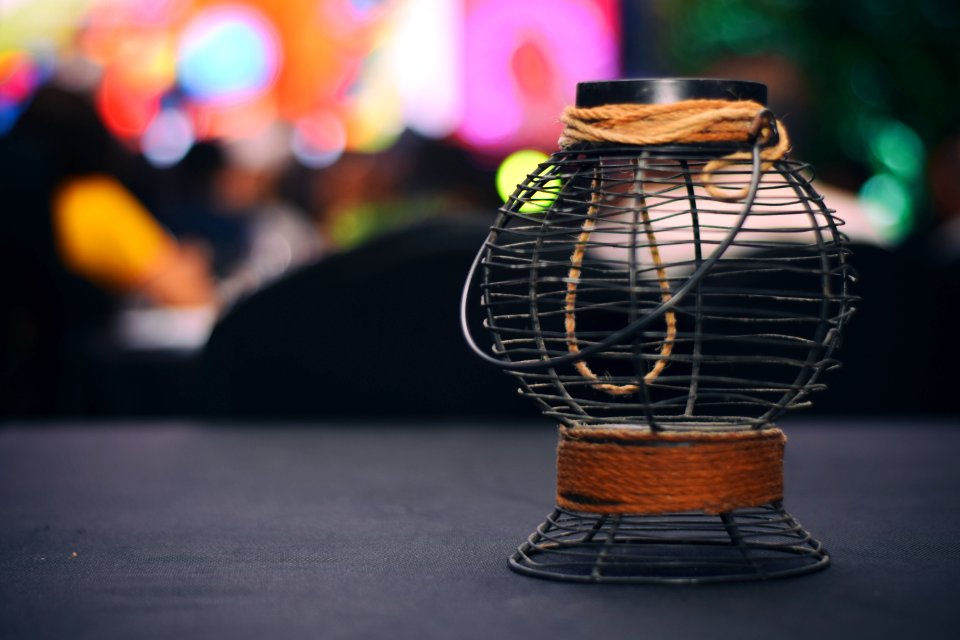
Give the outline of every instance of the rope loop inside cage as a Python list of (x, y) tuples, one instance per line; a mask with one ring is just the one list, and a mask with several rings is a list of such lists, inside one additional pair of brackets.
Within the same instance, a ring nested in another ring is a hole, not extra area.
[(497, 226), (503, 222), (503, 218), (513, 214), (506, 210), (501, 210), (501, 217), (491, 230), (487, 239), (478, 251), (468, 272), (460, 300), (460, 312), (461, 330), (471, 351), (484, 361), (509, 371), (537, 371), (580, 362), (630, 338), (675, 309), (703, 280), (730, 247), (750, 214), (762, 178), (764, 159), (761, 139), (758, 135), (749, 151), (751, 171), (750, 180), (741, 210), (736, 219), (729, 227), (726, 234), (713, 251), (684, 282), (668, 296), (662, 295), (660, 304), (648, 314), (643, 315), (616, 331), (582, 349), (574, 350), (569, 349), (567, 354), (550, 357), (545, 355), (535, 360), (512, 361), (496, 350), (492, 356), (479, 346), (473, 336), (467, 313), (469, 295), (479, 267), (495, 245), (498, 233)]
[[(568, 351), (574, 355), (581, 352), (576, 334), (576, 307), (577, 291), (587, 244), (594, 230), (598, 213), (599, 195), (601, 191), (599, 180), (595, 179), (592, 184), (592, 196), (589, 209), (570, 260), (571, 266), (568, 272), (564, 309), (565, 332)], [(641, 207), (640, 212), (650, 251), (657, 274), (662, 302), (669, 302), (672, 296), (670, 286), (650, 219), (649, 212)], [(649, 383), (655, 380), (665, 368), (672, 353), (677, 330), (676, 315), (671, 309), (665, 313), (666, 334), (657, 359), (653, 367), (643, 377), (643, 383)], [(579, 360), (573, 364), (580, 375), (595, 382), (591, 386), (612, 395), (619, 396), (630, 395), (639, 391), (640, 385), (631, 383), (619, 385), (606, 382), (599, 382), (599, 377), (585, 360)]]

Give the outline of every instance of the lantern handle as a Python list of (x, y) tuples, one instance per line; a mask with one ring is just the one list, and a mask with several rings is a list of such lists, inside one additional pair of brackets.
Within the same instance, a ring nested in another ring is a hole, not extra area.
[(743, 226), (753, 207), (763, 171), (761, 153), (762, 142), (757, 136), (751, 150), (752, 171), (750, 181), (743, 208), (726, 236), (713, 252), (687, 280), (684, 284), (675, 290), (671, 299), (660, 303), (652, 312), (637, 319), (603, 339), (577, 352), (554, 357), (543, 357), (537, 360), (512, 361), (505, 358), (492, 356), (484, 351), (476, 342), (471, 331), (467, 316), (468, 300), (477, 269), (483, 260), (484, 255), (492, 246), (495, 231), (491, 230), (476, 256), (468, 272), (461, 296), (460, 307), (461, 330), (470, 349), (482, 360), (509, 371), (536, 371), (565, 365), (588, 358), (625, 339), (629, 338), (673, 309), (702, 281), (731, 245)]

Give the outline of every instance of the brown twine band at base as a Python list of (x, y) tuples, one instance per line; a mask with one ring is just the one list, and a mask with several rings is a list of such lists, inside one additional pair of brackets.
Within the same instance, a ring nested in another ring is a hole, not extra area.
[(557, 461), (557, 506), (574, 511), (616, 514), (657, 514), (696, 510), (711, 514), (728, 512), (738, 508), (758, 506), (783, 499), (783, 455), (786, 436), (778, 429), (724, 432), (682, 432), (660, 433), (628, 428), (561, 427)]

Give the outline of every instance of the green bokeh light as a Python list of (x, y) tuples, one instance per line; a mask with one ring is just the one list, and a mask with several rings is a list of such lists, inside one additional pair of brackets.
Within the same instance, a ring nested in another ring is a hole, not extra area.
[(378, 225), (376, 208), (371, 205), (362, 205), (343, 212), (333, 220), (330, 230), (331, 238), (337, 246), (347, 248), (355, 246), (367, 239), (377, 231)]
[(914, 180), (921, 176), (924, 167), (925, 151), (923, 143), (915, 131), (905, 124), (897, 120), (889, 119), (883, 121), (876, 126), (869, 141), (870, 150), (875, 158), (885, 168), (896, 175), (909, 180)]
[(889, 173), (883, 173), (872, 176), (860, 189), (859, 198), (868, 219), (881, 237), (892, 242), (897, 242), (903, 239), (910, 230), (913, 222), (914, 202), (909, 186), (899, 177)]
[(530, 198), (514, 210), (523, 213), (539, 213), (544, 211), (554, 202), (562, 184), (559, 179), (546, 180), (540, 177), (539, 173), (541, 164), (548, 159), (548, 155), (540, 151), (534, 150), (521, 150), (510, 155), (503, 161), (497, 171), (496, 178), (496, 184), (499, 195), (504, 202), (508, 202), (519, 184), (527, 180), (529, 176), (533, 176), (527, 183), (536, 190), (520, 194), (521, 199)]

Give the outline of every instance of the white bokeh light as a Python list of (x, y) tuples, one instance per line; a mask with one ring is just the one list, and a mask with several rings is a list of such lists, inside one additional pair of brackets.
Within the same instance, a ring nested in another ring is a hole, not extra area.
[(174, 165), (184, 157), (195, 141), (193, 126), (188, 116), (179, 109), (175, 108), (163, 108), (155, 117), (146, 130), (141, 140), (142, 153), (153, 166), (163, 168)]

